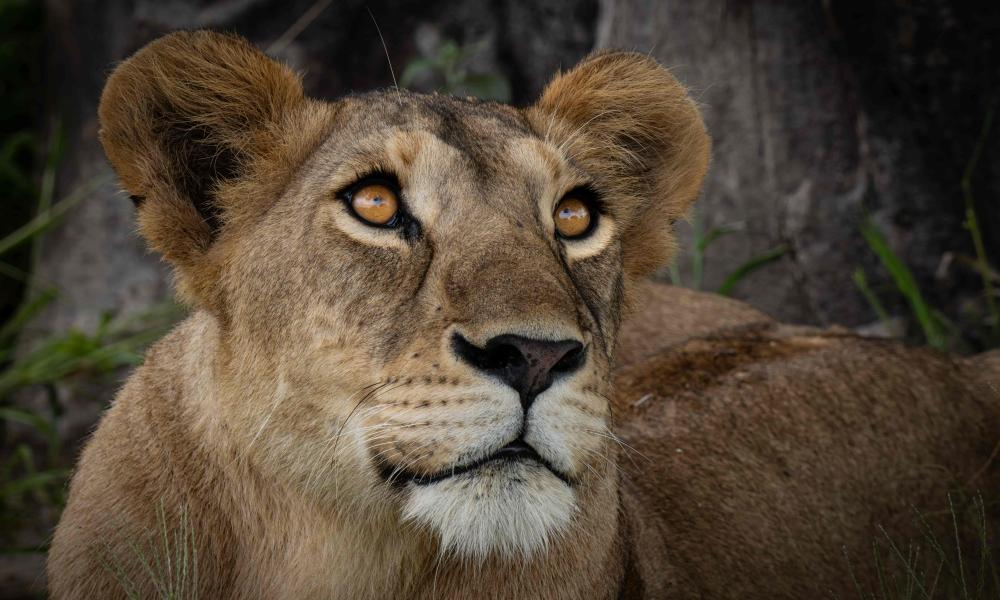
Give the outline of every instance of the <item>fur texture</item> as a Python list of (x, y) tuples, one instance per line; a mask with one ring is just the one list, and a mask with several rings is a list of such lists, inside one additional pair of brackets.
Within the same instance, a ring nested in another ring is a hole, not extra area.
[[(674, 245), (670, 225), (693, 203), (708, 165), (709, 140), (696, 108), (676, 79), (647, 56), (600, 52), (555, 79), (535, 106), (526, 109), (390, 90), (322, 103), (303, 97), (298, 77), (236, 37), (196, 32), (171, 34), (140, 51), (111, 74), (100, 106), (102, 144), (128, 193), (138, 197), (140, 232), (174, 266), (181, 296), (192, 306), (192, 315), (152, 349), (111, 406), (81, 457), (48, 562), (54, 598), (194, 597), (207, 598), (524, 598), (801, 597), (853, 588), (840, 551), (866, 554), (878, 523), (905, 534), (907, 525), (892, 520), (912, 502), (936, 508), (957, 479), (995, 491), (996, 471), (986, 460), (998, 439), (997, 360), (971, 362), (837, 333), (781, 326), (738, 302), (642, 283), (641, 277), (665, 261)], [(530, 403), (455, 352), (456, 335), (479, 347), (499, 335), (580, 342), (586, 350), (579, 369), (561, 377)], [(400, 229), (372, 227), (353, 214), (345, 194), (369, 175), (395, 180), (408, 218)], [(557, 238), (551, 215), (560, 197), (582, 185), (595, 192), (599, 214), (595, 231), (580, 241)], [(537, 460), (488, 460), (515, 438), (535, 448)]]

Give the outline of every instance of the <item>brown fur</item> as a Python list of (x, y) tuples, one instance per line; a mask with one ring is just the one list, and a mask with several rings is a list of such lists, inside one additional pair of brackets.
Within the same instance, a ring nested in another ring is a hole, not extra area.
[[(194, 313), (153, 348), (107, 412), (81, 458), (48, 563), (54, 598), (179, 597), (222, 598), (518, 598), (805, 597), (852, 588), (841, 550), (864, 557), (879, 524), (906, 533), (898, 517), (910, 503), (936, 509), (956, 480), (996, 491), (996, 469), (986, 463), (1000, 432), (999, 360), (985, 356), (972, 362), (833, 332), (782, 326), (736, 301), (640, 282), (674, 247), (669, 225), (694, 201), (707, 167), (709, 142), (697, 110), (677, 81), (647, 56), (599, 53), (554, 81), (530, 109), (389, 91), (322, 103), (304, 98), (297, 77), (235, 37), (199, 32), (173, 34), (144, 48), (112, 74), (101, 102), (102, 142), (127, 191), (142, 198), (138, 216), (143, 235), (176, 269), (180, 291)], [(585, 367), (539, 396), (525, 416), (511, 390), (461, 363), (450, 348), (455, 331), (478, 344), (500, 334), (580, 339), (588, 350)], [(417, 225), (407, 233), (369, 228), (353, 217), (336, 192), (374, 171), (396, 175)], [(489, 466), (427, 486), (395, 479), (400, 471), (430, 476), (506, 444), (518, 422), (525, 438), (567, 481), (538, 466)], [(586, 240), (563, 242), (552, 236), (551, 208), (562, 194), (583, 183), (598, 190), (602, 212), (598, 230)], [(485, 517), (507, 527), (475, 529)], [(636, 310), (623, 326), (625, 304)], [(570, 497), (572, 512), (556, 510)]]

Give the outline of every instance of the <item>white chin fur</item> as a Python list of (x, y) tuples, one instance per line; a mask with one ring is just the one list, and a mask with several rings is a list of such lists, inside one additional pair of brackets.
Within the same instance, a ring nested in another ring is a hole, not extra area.
[(568, 524), (576, 508), (575, 495), (571, 488), (540, 465), (500, 463), (484, 466), (476, 471), (427, 485), (410, 484), (410, 496), (402, 514), (406, 520), (427, 526), (436, 531), (440, 539), (441, 552), (480, 561), (492, 556), (528, 559), (537, 552), (546, 550), (550, 540)]

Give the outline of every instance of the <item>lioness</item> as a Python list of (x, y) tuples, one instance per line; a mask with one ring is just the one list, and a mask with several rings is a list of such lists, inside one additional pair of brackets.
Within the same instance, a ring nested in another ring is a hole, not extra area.
[[(389, 89), (326, 103), (304, 97), (298, 76), (234, 36), (197, 32), (172, 34), (147, 46), (113, 71), (100, 101), (101, 141), (137, 209), (141, 234), (175, 269), (179, 293), (194, 311), (150, 352), (109, 409), (83, 454), (51, 550), (48, 573), (55, 598), (473, 598), (804, 597), (853, 589), (841, 551), (867, 557), (876, 524), (887, 524), (908, 505), (941, 505), (952, 482), (996, 483), (988, 458), (998, 439), (997, 356), (960, 360), (831, 331), (784, 327), (733, 301), (641, 283), (674, 249), (671, 226), (696, 198), (708, 164), (710, 143), (697, 109), (679, 83), (651, 58), (633, 53), (599, 52), (553, 80), (536, 104), (527, 109)], [(630, 304), (639, 315), (623, 326)], [(872, 577), (860, 562), (854, 577)]]

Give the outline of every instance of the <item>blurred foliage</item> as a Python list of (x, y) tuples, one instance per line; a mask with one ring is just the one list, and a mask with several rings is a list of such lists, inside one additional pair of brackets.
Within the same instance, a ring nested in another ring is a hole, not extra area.
[[(975, 254), (970, 257), (960, 257), (964, 263), (974, 271), (982, 282), (982, 303), (971, 323), (961, 328), (939, 310), (929, 305), (920, 289), (912, 272), (903, 259), (893, 250), (880, 229), (868, 218), (862, 223), (861, 232), (869, 246), (891, 278), (896, 290), (905, 300), (911, 311), (911, 320), (917, 324), (927, 345), (943, 351), (970, 352), (1000, 347), (1000, 309), (996, 285), (1000, 282), (1000, 276), (988, 260), (976, 211), (971, 182), (992, 127), (997, 103), (995, 99), (984, 119), (978, 142), (964, 170), (960, 184), (965, 210), (964, 226), (969, 235)], [(890, 318), (877, 293), (872, 289), (862, 268), (858, 268), (854, 274), (854, 281), (881, 321), (887, 322)]]
[[(0, 0), (0, 188), (3, 192), (4, 219), (0, 221), (0, 236), (4, 236), (29, 218), (35, 209), (38, 195), (32, 176), (39, 166), (42, 153), (36, 135), (39, 99), (41, 95), (41, 34), (44, 21), (44, 4), (37, 0)], [(11, 315), (19, 303), (25, 287), (24, 278), (15, 278), (0, 286), (0, 321)], [(0, 268), (5, 274), (24, 273), (31, 253), (26, 247), (3, 257)]]
[[(58, 424), (61, 412), (58, 396), (60, 386), (71, 386), (81, 381), (94, 381), (118, 373), (121, 368), (140, 364), (144, 348), (168, 331), (183, 311), (175, 304), (166, 304), (127, 318), (114, 318), (109, 313), (102, 316), (96, 328), (89, 332), (72, 329), (44, 337), (27, 348), (22, 344), (21, 335), (37, 316), (59, 298), (55, 289), (45, 288), (28, 297), (11, 317), (0, 325), (0, 428), (0, 447), (4, 450), (0, 463), (0, 530), (9, 531), (36, 506), (61, 507), (68, 469), (67, 457), (63, 456)], [(49, 207), (14, 232), (0, 239), (0, 258), (22, 245), (36, 245), (41, 233), (53, 225), (95, 185), (91, 181), (63, 200)], [(17, 402), (17, 396), (33, 389), (40, 391), (48, 401), (46, 408), (34, 408), (34, 403)]]
[[(870, 220), (866, 220), (862, 226), (861, 231), (867, 243), (891, 277), (898, 290), (904, 297), (911, 309), (914, 317), (921, 329), (928, 345), (942, 350), (948, 347), (948, 331), (951, 327), (946, 318), (938, 311), (933, 309), (927, 304), (911, 271), (903, 261), (892, 250), (880, 231)], [(867, 285), (863, 270), (855, 272), (855, 282), (862, 287), (862, 293), (868, 298), (877, 314), (885, 315), (884, 309), (876, 294)]]
[(429, 86), (441, 92), (461, 97), (470, 96), (501, 102), (509, 102), (511, 95), (510, 84), (503, 76), (493, 73), (476, 73), (472, 67), (473, 59), (486, 48), (485, 41), (461, 46), (453, 40), (444, 40), (430, 56), (415, 59), (405, 66), (398, 85), (409, 87), (422, 80), (429, 80)]
[[(692, 241), (690, 249), (682, 251), (673, 259), (668, 271), (671, 282), (675, 285), (684, 286), (701, 291), (703, 285), (706, 255), (712, 244), (723, 237), (742, 231), (742, 228), (734, 225), (715, 226), (705, 231), (702, 215), (695, 211), (692, 223)], [(788, 252), (790, 248), (787, 244), (780, 244), (750, 258), (726, 275), (719, 287), (714, 291), (722, 295), (731, 296), (736, 285), (758, 270), (778, 260)], [(690, 264), (690, 279), (686, 283), (681, 273), (679, 260), (685, 254), (689, 256)]]
[(40, 550), (36, 548), (10, 548), (18, 527), (37, 517), (40, 510), (61, 509), (71, 457), (67, 457), (59, 427), (61, 412), (58, 396), (61, 388), (76, 387), (120, 373), (121, 369), (140, 363), (145, 346), (165, 333), (181, 314), (179, 307), (170, 303), (124, 319), (104, 314), (91, 332), (71, 329), (46, 336), (27, 346), (22, 335), (45, 309), (58, 300), (58, 292), (40, 281), (29, 282), (38, 254), (40, 237), (105, 181), (95, 179), (84, 183), (58, 202), (54, 202), (56, 174), (63, 155), (63, 134), (58, 123), (48, 124), (51, 132), (44, 144), (37, 133), (45, 124), (38, 122), (40, 90), (39, 79), (42, 28), (44, 23), (43, 3), (33, 0), (0, 0), (0, 171), (0, 187), (3, 191), (4, 219), (0, 225), (0, 532), (4, 533), (0, 546), (4, 550)]

